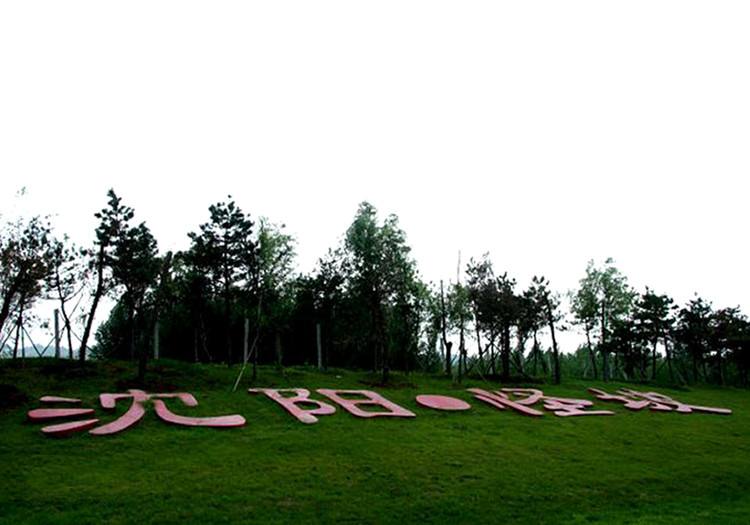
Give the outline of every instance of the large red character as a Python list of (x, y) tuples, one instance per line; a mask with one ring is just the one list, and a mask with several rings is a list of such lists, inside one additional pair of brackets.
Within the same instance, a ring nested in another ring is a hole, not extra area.
[[(50, 436), (65, 436), (88, 429), (91, 435), (109, 435), (121, 432), (139, 422), (145, 414), (145, 402), (152, 400), (157, 416), (165, 422), (181, 426), (236, 427), (245, 425), (245, 418), (239, 415), (234, 415), (215, 417), (187, 417), (176, 414), (169, 410), (162, 399), (169, 398), (179, 399), (184, 405), (192, 407), (197, 406), (197, 400), (190, 393), (171, 393), (149, 394), (141, 390), (132, 389), (125, 393), (110, 394), (106, 393), (100, 395), (100, 402), (103, 408), (111, 410), (115, 408), (118, 399), (131, 399), (131, 406), (122, 416), (107, 424), (94, 428), (99, 421), (95, 418), (52, 425), (42, 428), (43, 433)], [(32, 421), (47, 421), (62, 418), (95, 414), (93, 409), (71, 408), (56, 409), (38, 409), (30, 411), (27, 418)], [(80, 403), (79, 399), (61, 398), (53, 396), (46, 396), (40, 399), (44, 403)]]
[[(282, 406), (288, 412), (300, 421), (307, 424), (316, 424), (318, 420), (316, 416), (329, 415), (335, 413), (336, 409), (330, 404), (309, 398), (310, 394), (309, 390), (300, 388), (288, 389), (252, 388), (248, 390), (251, 393), (262, 393)], [(316, 408), (308, 409), (302, 408), (305, 405), (314, 405)], [(291, 393), (291, 396), (282, 394)]]
[(687, 414), (694, 412), (700, 412), (724, 415), (732, 415), (731, 409), (690, 405), (680, 402), (668, 396), (654, 392), (642, 392), (624, 388), (617, 391), (617, 394), (610, 394), (605, 391), (595, 388), (589, 388), (588, 391), (595, 395), (598, 399), (606, 401), (615, 401), (623, 403), (626, 409), (637, 411), (647, 407), (652, 411), (667, 412), (674, 411), (678, 413)]
[[(344, 390), (318, 389), (317, 392), (337, 404), (356, 417), (366, 418), (381, 417), (396, 417), (409, 418), (416, 417), (414, 413), (388, 400), (375, 392), (366, 390)], [(300, 421), (307, 424), (315, 423), (319, 420), (315, 416), (335, 414), (335, 407), (328, 403), (310, 398), (310, 390), (302, 389), (283, 389), (251, 388), (249, 393), (262, 393), (279, 404), (288, 412)], [(368, 407), (380, 407), (380, 411), (371, 411), (362, 409), (363, 406)], [(314, 405), (315, 408), (305, 409), (304, 405)], [(351, 396), (357, 396), (353, 400)]]
[(585, 410), (593, 406), (592, 401), (580, 399), (546, 396), (541, 390), (535, 389), (513, 388), (504, 388), (499, 391), (492, 392), (470, 387), (469, 391), (473, 393), (476, 398), (501, 410), (509, 408), (525, 415), (536, 417), (542, 416), (543, 412), (531, 407), (537, 403), (541, 402), (544, 409), (550, 411), (555, 415), (559, 417), (584, 416), (597, 416), (614, 415), (614, 412), (601, 410)]

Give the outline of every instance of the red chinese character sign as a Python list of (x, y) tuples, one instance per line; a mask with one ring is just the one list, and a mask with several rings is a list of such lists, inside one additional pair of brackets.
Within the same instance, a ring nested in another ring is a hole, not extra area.
[(588, 391), (595, 395), (597, 399), (605, 401), (614, 401), (622, 403), (627, 409), (635, 411), (641, 410), (648, 407), (650, 411), (666, 412), (670, 412), (674, 411), (678, 413), (687, 414), (698, 412), (723, 415), (732, 415), (731, 409), (690, 405), (680, 402), (668, 396), (654, 392), (643, 392), (627, 389), (619, 389), (616, 394), (610, 394), (605, 391), (595, 388), (589, 388)]
[[(43, 408), (29, 411), (27, 415), (28, 420), (32, 422), (50, 422), (56, 420), (74, 417), (94, 415), (94, 409), (86, 408)], [(60, 423), (46, 426), (42, 428), (42, 432), (46, 435), (51, 436), (61, 437), (70, 435), (74, 433), (92, 428), (100, 421), (95, 418), (91, 418), (72, 422)], [(40, 399), (41, 403), (63, 405), (69, 404), (80, 404), (82, 400), (73, 398), (66, 398), (55, 396), (45, 396)]]
[[(244, 426), (246, 421), (244, 417), (237, 415), (214, 417), (189, 417), (178, 415), (170, 411), (162, 399), (169, 398), (179, 399), (184, 405), (191, 407), (197, 406), (197, 401), (190, 393), (148, 394), (144, 391), (132, 389), (125, 393), (111, 394), (105, 393), (100, 395), (100, 402), (103, 408), (110, 410), (114, 409), (118, 399), (130, 399), (131, 405), (122, 416), (104, 425), (94, 428), (100, 420), (94, 418), (51, 425), (41, 428), (45, 435), (60, 437), (89, 429), (91, 435), (112, 435), (123, 431), (139, 422), (145, 414), (145, 403), (152, 399), (157, 416), (165, 422), (177, 425), (194, 427), (201, 426), (222, 428)], [(46, 421), (94, 414), (94, 409), (76, 408), (56, 408), (54, 409), (36, 409), (29, 412), (28, 417), (31, 422)], [(47, 403), (81, 403), (78, 399), (59, 398), (52, 396), (44, 396), (40, 401)]]
[[(49, 436), (66, 436), (86, 430), (97, 436), (117, 434), (133, 426), (143, 418), (149, 403), (153, 406), (157, 417), (166, 423), (190, 427), (232, 428), (245, 425), (245, 418), (238, 414), (214, 417), (192, 417), (174, 413), (167, 406), (164, 399), (173, 399), (190, 408), (199, 404), (191, 393), (147, 393), (141, 390), (132, 389), (125, 393), (102, 393), (99, 397), (102, 408), (113, 411), (119, 401), (129, 402), (129, 408), (119, 417), (100, 426), (93, 408), (82, 408), (80, 399), (44, 395), (40, 400), (43, 404), (56, 406), (30, 410), (27, 415), (29, 421), (53, 423), (43, 427), (42, 432)], [(317, 393), (327, 400), (312, 399), (310, 390), (299, 388), (284, 389), (252, 388), (248, 392), (262, 394), (274, 401), (299, 421), (306, 424), (318, 423), (318, 417), (335, 414), (337, 405), (357, 418), (415, 418), (415, 413), (392, 402), (376, 392), (365, 390), (348, 390), (318, 389)], [(559, 417), (590, 416), (608, 416), (615, 414), (610, 410), (593, 410), (593, 402), (589, 400), (545, 395), (542, 390), (527, 388), (507, 388), (491, 391), (475, 388), (468, 388), (474, 398), (500, 410), (508, 410), (531, 417), (542, 417), (547, 411)], [(588, 389), (598, 400), (619, 402), (627, 409), (637, 411), (645, 408), (657, 412), (675, 412), (685, 414), (696, 412), (727, 415), (733, 414), (730, 409), (685, 404), (660, 393), (620, 389), (614, 395), (595, 388)], [(463, 411), (472, 408), (466, 401), (452, 397), (432, 394), (415, 396), (416, 405), (430, 409), (444, 411)], [(73, 421), (58, 422), (70, 418), (77, 418)]]
[(519, 388), (506, 388), (491, 393), (481, 389), (472, 388), (468, 391), (473, 393), (476, 398), (501, 410), (510, 409), (527, 416), (539, 417), (545, 414), (541, 411), (531, 407), (536, 404), (541, 402), (544, 409), (559, 417), (584, 416), (599, 416), (614, 415), (614, 412), (602, 410), (585, 410), (593, 405), (593, 401), (578, 399), (547, 396), (540, 390)]
[[(307, 424), (316, 424), (318, 420), (316, 416), (329, 415), (335, 413), (336, 409), (330, 404), (309, 398), (310, 394), (309, 390), (303, 389), (284, 389), (250, 388), (249, 393), (262, 393), (279, 404), (289, 413), (300, 421)], [(309, 409), (304, 409), (303, 405), (313, 405), (317, 408)], [(291, 396), (283, 395), (290, 392)]]
[[(393, 403), (382, 396), (374, 392), (365, 390), (340, 390), (318, 389), (317, 392), (327, 397), (356, 417), (365, 418), (385, 417), (412, 418), (416, 417), (416, 414)], [(378, 411), (372, 411), (366, 410), (360, 407), (377, 407), (383, 409)], [(351, 398), (354, 395), (355, 399)]]
[[(366, 390), (345, 390), (317, 389), (318, 393), (326, 397), (353, 415), (362, 418), (387, 417), (412, 418), (417, 416), (414, 413), (388, 400), (379, 394)], [(262, 393), (279, 404), (288, 412), (300, 421), (307, 424), (317, 423), (317, 415), (329, 415), (335, 413), (335, 407), (328, 403), (310, 398), (310, 392), (305, 389), (277, 389), (251, 388), (249, 393)], [(375, 411), (366, 410), (361, 407), (374, 407), (382, 409)], [(303, 405), (313, 405), (317, 408), (304, 410)], [(285, 396), (284, 393), (292, 393), (292, 396)]]

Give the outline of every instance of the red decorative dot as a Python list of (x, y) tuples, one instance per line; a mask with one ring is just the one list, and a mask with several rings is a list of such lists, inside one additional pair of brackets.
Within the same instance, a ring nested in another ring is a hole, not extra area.
[(467, 402), (456, 398), (438, 395), (420, 395), (416, 397), (417, 403), (422, 406), (438, 410), (451, 411), (463, 411), (471, 408)]

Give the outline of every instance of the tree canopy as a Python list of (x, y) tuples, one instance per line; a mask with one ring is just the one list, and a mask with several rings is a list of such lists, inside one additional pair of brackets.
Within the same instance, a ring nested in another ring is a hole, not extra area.
[[(429, 283), (422, 280), (405, 233), (394, 213), (381, 218), (373, 205), (362, 201), (338, 243), (327, 250), (310, 273), (301, 273), (296, 266), (296, 240), (282, 225), (262, 216), (254, 221), (231, 196), (208, 207), (208, 219), (187, 235), (189, 244), (184, 251), (160, 253), (157, 240), (145, 222), (135, 222), (136, 212), (110, 189), (105, 207), (93, 215), (98, 220), (90, 247), (79, 249), (64, 235), (54, 233), (48, 219), (39, 217), (5, 223), (0, 232), (0, 332), (4, 347), (14, 334), (16, 349), (24, 324), (31, 322), (34, 303), (44, 298), (55, 300), (63, 319), (61, 334), (56, 324), (57, 349), (63, 336), (71, 359), (78, 340), (78, 358), (85, 359), (89, 350), (98, 358), (138, 359), (141, 379), (149, 355), (194, 361), (252, 362), (254, 374), (258, 363), (299, 364), (370, 369), (388, 383), (393, 369), (406, 372), (417, 369), (447, 374), (459, 382), (468, 375), (512, 381), (548, 380), (559, 383), (563, 375), (625, 380), (748, 384), (750, 324), (738, 307), (714, 308), (710, 301), (697, 295), (684, 306), (648, 287), (638, 293), (612, 259), (588, 263), (576, 289), (561, 295), (545, 277), (535, 276), (525, 286), (507, 272), (497, 272), (489, 253), (460, 266), (455, 278)], [(577, 348), (560, 348), (559, 333), (570, 329), (566, 313), (586, 340)], [(117, 303), (97, 329), (94, 348), (88, 349), (98, 307), (105, 296)]]

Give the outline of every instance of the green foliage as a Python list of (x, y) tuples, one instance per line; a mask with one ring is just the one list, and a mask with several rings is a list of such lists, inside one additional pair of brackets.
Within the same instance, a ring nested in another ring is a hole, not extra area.
[(688, 356), (692, 364), (692, 373), (693, 381), (699, 381), (699, 370), (711, 345), (711, 319), (713, 315), (711, 304), (705, 301), (700, 297), (694, 297), (679, 313), (676, 334), (677, 341), (684, 355)]
[(277, 226), (265, 218), (261, 218), (257, 244), (258, 248), (257, 252), (259, 279), (259, 287), (264, 299), (265, 306), (262, 310), (264, 325), (279, 330), (286, 325), (294, 307), (294, 278), (293, 273), (295, 268), (296, 242), (292, 236), (283, 232), (283, 226)]
[(87, 314), (79, 352), (79, 360), (84, 361), (86, 357), (86, 353), (89, 337), (92, 330), (95, 316), (101, 298), (112, 290), (117, 284), (112, 274), (113, 270), (113, 262), (116, 263), (116, 257), (114, 253), (118, 244), (118, 240), (129, 227), (129, 222), (134, 216), (134, 210), (122, 204), (122, 199), (116, 195), (112, 188), (107, 192), (108, 200), (108, 206), (93, 215), (100, 221), (95, 230), (95, 239), (93, 248), (84, 252), (88, 259), (89, 269), (95, 274), (95, 282), (88, 314)]
[(558, 385), (561, 381), (560, 355), (555, 334), (555, 327), (562, 319), (562, 315), (559, 310), (560, 304), (560, 297), (551, 291), (549, 281), (543, 277), (534, 276), (530, 287), (524, 294), (521, 322), (519, 326), (519, 330), (533, 331), (535, 344), (533, 351), (539, 352), (536, 334), (545, 324), (550, 330), (550, 336), (552, 340), (553, 380)]
[(396, 215), (390, 215), (380, 224), (377, 217), (377, 210), (370, 204), (364, 201), (359, 207), (352, 224), (347, 230), (343, 247), (340, 252), (344, 256), (343, 273), (343, 282), (347, 295), (346, 301), (360, 305), (352, 311), (369, 330), (367, 338), (363, 340), (355, 335), (354, 339), (372, 355), (374, 367), (383, 371), (383, 381), (387, 382), (392, 359), (396, 359), (407, 368), (413, 366), (418, 347), (418, 337), (424, 302), (424, 287), (419, 281), (415, 263), (410, 254), (411, 249), (406, 242), (406, 233), (400, 228)]
[[(468, 284), (468, 294), (478, 339), (483, 337), (487, 343), (485, 350), (489, 364), (489, 373), (496, 374), (495, 352), (496, 340), (499, 344), (501, 371), (501, 376), (506, 380), (510, 378), (512, 368), (520, 377), (528, 377), (525, 364), (530, 360), (533, 365), (535, 375), (537, 373), (541, 351), (538, 335), (545, 327), (549, 328), (553, 348), (554, 380), (560, 382), (560, 372), (558, 361), (559, 354), (555, 334), (555, 326), (561, 319), (559, 298), (549, 290), (549, 282), (543, 277), (534, 277), (529, 288), (520, 294), (516, 292), (516, 281), (505, 273), (499, 276), (495, 276), (490, 256), (486, 253), (480, 261), (471, 260), (467, 266)], [(525, 352), (528, 338), (533, 338), (533, 345), (528, 357)], [(514, 333), (517, 340), (513, 351), (511, 340)], [(484, 356), (480, 356), (480, 361), (485, 361)]]
[[(293, 237), (283, 232), (283, 228), (261, 217), (257, 231), (252, 222), (233, 201), (210, 206), (210, 221), (200, 226), (200, 232), (189, 234), (192, 241), (190, 250), (155, 258), (155, 246), (144, 227), (130, 229), (110, 258), (112, 267), (117, 269), (115, 282), (125, 285), (125, 277), (143, 278), (140, 282), (149, 286), (140, 288), (144, 317), (140, 327), (141, 336), (130, 342), (136, 350), (129, 353), (142, 355), (152, 346), (151, 328), (158, 317), (160, 328), (160, 348), (163, 355), (193, 361), (236, 361), (236, 348), (243, 337), (244, 319), (252, 320), (250, 337), (256, 334), (263, 354), (270, 354), (268, 348), (272, 346), (278, 361), (281, 357), (281, 339), (289, 339), (290, 323), (295, 307), (295, 285), (294, 270), (295, 242)], [(100, 331), (99, 355), (127, 357), (127, 353), (108, 346), (116, 342), (128, 341), (133, 326), (113, 318)], [(130, 302), (128, 291), (119, 298), (125, 309)], [(129, 272), (136, 268), (141, 270), (140, 276)]]
[(251, 290), (257, 298), (260, 294), (261, 280), (258, 262), (258, 245), (253, 234), (254, 224), (229, 196), (228, 201), (214, 204), (209, 207), (210, 220), (200, 225), (199, 232), (188, 233), (192, 243), (188, 258), (194, 266), (194, 272), (205, 274), (214, 294), (220, 295), (223, 305), (224, 358), (231, 364), (234, 360), (232, 333), (232, 306), (237, 287), (242, 281), (245, 289)]
[(13, 313), (22, 315), (42, 293), (44, 281), (51, 273), (50, 261), (54, 253), (50, 225), (48, 219), (35, 216), (27, 220), (22, 219), (4, 224), (0, 230), (0, 338), (2, 336), (6, 322)]
[(112, 331), (119, 326), (111, 322), (97, 329), (98, 345), (95, 355), (124, 355), (122, 340), (127, 341), (128, 352), (132, 360), (138, 355), (139, 365), (139, 378), (142, 383), (149, 352), (143, 336), (151, 326), (151, 319), (147, 318), (144, 304), (148, 292), (154, 290), (161, 264), (157, 254), (157, 242), (144, 222), (133, 227), (130, 223), (134, 216), (133, 209), (121, 205), (120, 199), (110, 190), (110, 206), (97, 215), (101, 222), (97, 232), (97, 239), (100, 244), (101, 265), (106, 264), (111, 273), (109, 291), (114, 294), (119, 288), (123, 290), (118, 302), (125, 308), (126, 316), (125, 337), (116, 338), (120, 333)]
[(66, 340), (68, 349), (68, 358), (73, 359), (73, 321), (70, 317), (74, 314), (67, 303), (83, 292), (84, 284), (89, 279), (88, 270), (85, 261), (85, 251), (80, 249), (70, 242), (66, 234), (61, 239), (55, 238), (52, 242), (50, 265), (51, 271), (45, 283), (45, 290), (49, 297), (58, 301), (59, 307), (63, 322), (61, 330)]
[(188, 234), (192, 242), (190, 254), (190, 261), (207, 276), (217, 292), (228, 295), (230, 290), (241, 280), (245, 280), (252, 286), (257, 286), (259, 275), (257, 269), (257, 245), (253, 236), (253, 222), (228, 195), (228, 202), (220, 202), (209, 206), (210, 220), (199, 226), (199, 232), (192, 232)]
[[(535, 276), (525, 290), (508, 273), (496, 274), (488, 254), (469, 262), (464, 283), (460, 274), (453, 283), (429, 286), (421, 280), (406, 237), (396, 215), (379, 218), (375, 206), (362, 202), (339, 244), (328, 251), (310, 275), (296, 275), (296, 240), (278, 224), (261, 217), (256, 225), (231, 197), (209, 207), (209, 220), (189, 235), (189, 250), (159, 256), (156, 240), (144, 223), (133, 225), (134, 211), (110, 189), (106, 206), (98, 214), (94, 245), (81, 253), (64, 237), (54, 240), (44, 219), (6, 226), (0, 239), (0, 290), (4, 294), (0, 328), (7, 341), (9, 316), (19, 317), (44, 290), (59, 302), (68, 347), (74, 347), (70, 302), (83, 290), (92, 291), (79, 354), (84, 359), (99, 299), (109, 294), (119, 305), (98, 332), (98, 357), (145, 357), (158, 341), (161, 355), (184, 360), (236, 362), (242, 346), (254, 363), (274, 363), (278, 366), (317, 363), (319, 349), (321, 365), (380, 370), (386, 383), (390, 369), (445, 372), (460, 381), (467, 374), (559, 382), (562, 375), (610, 379), (663, 381), (672, 384), (707, 382), (748, 385), (750, 327), (739, 308), (716, 309), (699, 296), (679, 310), (670, 297), (647, 290), (638, 295), (610, 258), (599, 265), (590, 260), (578, 288), (569, 294), (571, 316), (587, 339), (575, 354), (563, 355), (555, 334), (568, 329), (562, 302), (545, 278)], [(14, 278), (23, 273), (28, 279), (22, 287)]]
[(572, 311), (579, 324), (583, 325), (589, 342), (592, 329), (598, 321), (599, 327), (598, 351), (603, 355), (602, 373), (605, 381), (609, 379), (611, 375), (609, 360), (610, 355), (615, 348), (609, 338), (614, 329), (629, 316), (633, 303), (636, 294), (627, 283), (627, 278), (616, 267), (612, 259), (608, 258), (601, 267), (597, 267), (593, 260), (588, 263), (585, 276), (579, 283), (579, 289), (572, 294)]
[(110, 261), (114, 282), (125, 289), (124, 300), (134, 308), (139, 308), (148, 290), (156, 280), (160, 265), (157, 256), (157, 242), (144, 222), (137, 226), (124, 228), (123, 227), (115, 241), (115, 249)]

